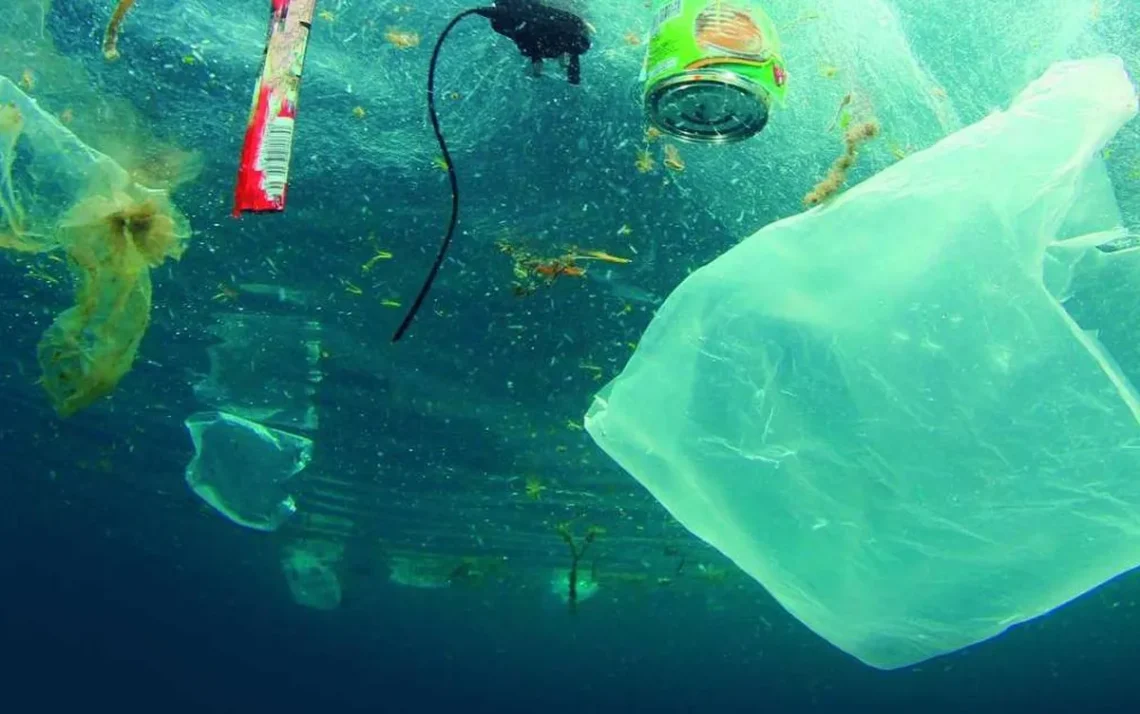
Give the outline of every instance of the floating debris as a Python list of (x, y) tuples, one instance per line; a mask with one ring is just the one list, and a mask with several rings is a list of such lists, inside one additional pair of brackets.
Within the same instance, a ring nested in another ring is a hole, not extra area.
[(102, 51), (106, 60), (111, 61), (117, 60), (120, 56), (117, 44), (121, 31), (121, 26), (128, 12), (134, 4), (136, 0), (119, 0), (106, 27), (102, 47)]
[(860, 123), (850, 127), (847, 131), (845, 138), (845, 151), (833, 164), (827, 176), (821, 181), (803, 198), (804, 207), (811, 207), (819, 204), (838, 193), (847, 179), (847, 174), (854, 164), (859, 147), (865, 142), (878, 136), (880, 132), (880, 125), (874, 120)]

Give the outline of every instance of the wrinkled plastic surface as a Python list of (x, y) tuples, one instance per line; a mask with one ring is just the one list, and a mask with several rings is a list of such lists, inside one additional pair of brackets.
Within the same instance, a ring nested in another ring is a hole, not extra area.
[[(598, 445), (634, 476), (686, 527), (734, 560), (807, 626), (850, 654), (881, 669), (904, 666), (970, 645), (1041, 614), (1140, 564), (1140, 403), (1125, 371), (1097, 338), (1096, 328), (1135, 319), (1135, 291), (1094, 279), (1121, 278), (1123, 265), (1140, 268), (1135, 250), (1105, 255), (1095, 246), (1125, 233), (1099, 151), (1137, 111), (1134, 88), (1117, 57), (1056, 63), (1009, 107), (896, 164), (823, 207), (766, 227), (690, 277), (667, 299), (623, 373), (599, 394), (585, 421)], [(1066, 301), (1082, 302), (1091, 324), (1074, 320)], [(1115, 356), (1137, 357), (1133, 346)]]
[(112, 159), (91, 149), (10, 80), (0, 76), (0, 249), (22, 254), (59, 253), (65, 255), (75, 288), (74, 306), (60, 313), (43, 335), (37, 351), (45, 389), (59, 414), (69, 416), (111, 392), (131, 367), (150, 320), (152, 298), (151, 269), (181, 255), (190, 230), (183, 216), (173, 207), (166, 192), (142, 187)]
[(270, 428), (234, 415), (221, 412), (205, 412), (192, 415), (185, 421), (195, 446), (195, 455), (186, 470), (186, 481), (194, 492), (217, 511), (239, 525), (262, 531), (274, 531), (296, 511), (294, 500), (288, 491), (288, 481), (308, 465), (312, 452), (312, 441), (307, 438)]

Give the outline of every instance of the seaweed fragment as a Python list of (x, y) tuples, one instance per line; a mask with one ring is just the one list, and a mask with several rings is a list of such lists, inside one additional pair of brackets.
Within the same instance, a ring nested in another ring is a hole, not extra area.
[(596, 526), (590, 526), (587, 530), (580, 543), (574, 536), (570, 522), (559, 523), (555, 528), (556, 531), (570, 549), (571, 557), (571, 565), (568, 577), (568, 604), (571, 612), (576, 612), (578, 596), (578, 572), (581, 560), (597, 538), (605, 532), (603, 528)]
[(135, 0), (119, 0), (113, 11), (110, 19), (106, 27), (102, 47), (102, 51), (106, 60), (111, 61), (116, 60), (121, 56), (117, 46), (122, 24), (128, 12), (135, 3)]

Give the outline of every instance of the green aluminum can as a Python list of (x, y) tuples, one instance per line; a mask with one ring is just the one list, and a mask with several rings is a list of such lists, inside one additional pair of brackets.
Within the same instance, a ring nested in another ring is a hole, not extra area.
[(643, 103), (650, 123), (661, 131), (685, 140), (709, 143), (725, 143), (747, 139), (766, 127), (773, 102), (782, 104), (785, 96), (787, 76), (778, 37), (773, 23), (756, 2), (749, 0), (653, 0), (653, 22), (642, 74), (644, 84)]

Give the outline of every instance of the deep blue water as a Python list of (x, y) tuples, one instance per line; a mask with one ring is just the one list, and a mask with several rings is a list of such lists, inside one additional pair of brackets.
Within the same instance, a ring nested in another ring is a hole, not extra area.
[(223, 587), (204, 572), (173, 573), (164, 559), (127, 550), (112, 541), (91, 542), (89, 534), (39, 534), (36, 547), (9, 561), (3, 604), (6, 650), (6, 700), (35, 702), (41, 711), (113, 706), (123, 711), (303, 711), (316, 706), (348, 711), (656, 711), (667, 712), (932, 711), (1134, 711), (1134, 650), (1128, 637), (1100, 611), (1066, 616), (1039, 631), (1015, 636), (965, 657), (953, 657), (950, 673), (935, 662), (922, 673), (877, 673), (820, 652), (817, 662), (775, 651), (762, 658), (747, 654), (764, 648), (764, 638), (709, 621), (698, 607), (675, 606), (636, 619), (599, 611), (573, 621), (550, 621), (502, 600), (494, 611), (464, 612), (437, 598), (417, 599), (391, 592), (363, 607), (324, 617), (266, 605), (241, 588)]
[[(1025, 625), (992, 642), (905, 671), (881, 672), (864, 667), (784, 617), (772, 616), (775, 631), (757, 621), (758, 587), (731, 598), (724, 609), (712, 609), (700, 598), (660, 591), (636, 602), (589, 600), (573, 616), (560, 604), (537, 605), (532, 593), (502, 589), (414, 591), (380, 584), (351, 593), (337, 611), (323, 613), (296, 607), (287, 599), (267, 541), (219, 531), (214, 517), (185, 520), (194, 503), (177, 494), (164, 506), (119, 487), (103, 485), (97, 497), (88, 489), (44, 484), (36, 471), (19, 467), (5, 474), (5, 516), (0, 522), (5, 564), (0, 614), (6, 652), (4, 696), (18, 710), (34, 701), (37, 711), (114, 707), (122, 711), (306, 711), (317, 707), (342, 711), (409, 712), (455, 711), (518, 712), (644, 711), (663, 712), (787, 712), (1134, 711), (1138, 579), (1125, 577), (1041, 620)], [(165, 519), (179, 523), (177, 532), (161, 527)], [(4, 423), (18, 430), (8, 409)]]

